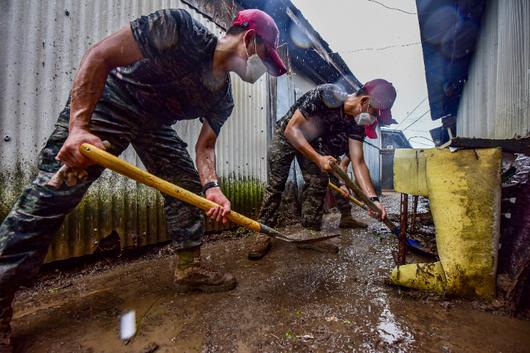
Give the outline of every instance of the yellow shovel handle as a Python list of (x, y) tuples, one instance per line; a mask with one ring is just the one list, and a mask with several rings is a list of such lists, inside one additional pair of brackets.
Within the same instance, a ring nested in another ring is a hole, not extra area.
[[(81, 145), (80, 150), (83, 155), (100, 165), (139, 182), (147, 185), (187, 203), (206, 211), (214, 207), (218, 207), (219, 205), (205, 198), (195, 194), (185, 189), (164, 180), (139, 168), (107, 152), (92, 145), (86, 143)], [(234, 211), (229, 211), (226, 217), (232, 222), (253, 231), (259, 232), (263, 232), (261, 224), (241, 214)]]

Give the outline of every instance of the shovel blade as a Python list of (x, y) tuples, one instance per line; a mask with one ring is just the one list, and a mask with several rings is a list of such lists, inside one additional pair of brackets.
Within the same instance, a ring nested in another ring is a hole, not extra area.
[(302, 237), (298, 238), (298, 237), (293, 239), (293, 243), (299, 243), (297, 244), (306, 243), (312, 243), (319, 242), (334, 238), (343, 235), (339, 233), (335, 233), (337, 234), (327, 234), (322, 236), (316, 237), (305, 237), (307, 238)]
[(288, 236), (274, 229), (263, 224), (260, 224), (260, 228), (261, 233), (265, 234), (273, 238), (281, 240), (286, 242), (299, 244), (302, 243), (312, 243), (322, 241), (343, 235), (339, 232), (311, 237), (309, 237), (305, 234), (311, 232), (308, 230), (302, 230), (297, 232), (292, 235)]

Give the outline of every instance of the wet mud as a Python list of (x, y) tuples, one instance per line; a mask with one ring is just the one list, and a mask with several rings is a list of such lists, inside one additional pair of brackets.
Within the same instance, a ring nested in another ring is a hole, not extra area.
[[(330, 240), (341, 246), (338, 255), (299, 249), (295, 245), (274, 241), (271, 253), (259, 261), (248, 261), (247, 256), (253, 236), (225, 236), (204, 245), (203, 259), (219, 269), (233, 272), (239, 280), (239, 286), (231, 292), (208, 294), (175, 294), (172, 289), (173, 257), (168, 247), (134, 260), (106, 266), (93, 265), (85, 270), (66, 274), (61, 271), (43, 274), (36, 284), (18, 294), (15, 307), (14, 333), (16, 352), (261, 352), (530, 352), (530, 322), (505, 316), (478, 302), (443, 298), (402, 290), (389, 285), (386, 279), (393, 266), (392, 252), (397, 249), (396, 239), (373, 232), (376, 223), (364, 217), (372, 226), (366, 230), (343, 230), (343, 236)], [(138, 326), (137, 335), (126, 344), (119, 340), (119, 321), (121, 314), (135, 309)], [(334, 229), (339, 221), (335, 214), (326, 216), (327, 228)]]

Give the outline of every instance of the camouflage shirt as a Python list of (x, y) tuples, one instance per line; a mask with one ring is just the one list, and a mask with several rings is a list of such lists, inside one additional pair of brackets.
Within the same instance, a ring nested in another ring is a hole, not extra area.
[(117, 106), (123, 106), (127, 111), (151, 119), (157, 119), (171, 124), (179, 120), (205, 118), (217, 135), (232, 111), (234, 104), (232, 95), (230, 78), (228, 74), (221, 80), (213, 78), (212, 73), (213, 56), (217, 42), (216, 36), (194, 19), (187, 11), (180, 9), (165, 9), (131, 21), (130, 26), (135, 40), (144, 56), (142, 60), (127, 66), (116, 68), (110, 72), (102, 98)]
[(364, 141), (365, 135), (365, 131), (364, 127), (357, 125), (353, 119), (347, 117), (344, 111), (344, 102), (347, 97), (347, 93), (338, 86), (333, 84), (322, 84), (308, 91), (301, 97), (296, 102), (278, 123), (283, 131), (297, 109), (301, 112), (304, 117), (310, 122), (314, 123), (315, 130), (318, 131), (318, 135), (309, 137), (309, 141), (318, 140), (329, 147), (331, 154), (339, 156), (348, 152), (348, 138), (360, 141)]
[(320, 138), (319, 143), (326, 145), (327, 149), (324, 149), (331, 155), (337, 158), (341, 157), (343, 155), (349, 155), (349, 145), (348, 140), (349, 136), (345, 133), (340, 133), (325, 139)]

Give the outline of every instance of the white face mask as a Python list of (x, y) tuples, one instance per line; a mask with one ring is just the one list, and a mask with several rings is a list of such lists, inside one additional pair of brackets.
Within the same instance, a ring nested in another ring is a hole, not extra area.
[(368, 126), (374, 123), (377, 119), (376, 117), (367, 112), (361, 112), (361, 113), (354, 117), (354, 119), (357, 125), (362, 126)]
[(367, 112), (362, 112), (354, 118), (355, 122), (360, 126), (367, 126), (373, 124), (377, 119), (376, 117), (372, 115)]
[[(246, 49), (247, 56), (248, 58), (246, 64), (246, 70), (245, 74), (241, 78), (245, 81), (251, 83), (255, 83), (267, 70), (265, 65), (257, 53), (257, 52), (250, 56), (248, 54), (248, 49)], [(257, 49), (255, 36), (254, 39), (255, 48)]]

